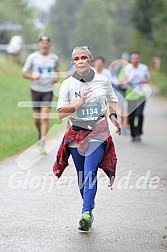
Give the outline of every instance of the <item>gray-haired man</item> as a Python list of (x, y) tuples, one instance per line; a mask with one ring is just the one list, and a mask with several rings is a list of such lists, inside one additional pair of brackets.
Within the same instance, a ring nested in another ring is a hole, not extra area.
[[(29, 55), (22, 70), (23, 74), (23, 77), (31, 80), (30, 86), (33, 105), (33, 118), (35, 125), (38, 130), (39, 134), (39, 145), (41, 154), (45, 154), (44, 143), (44, 138), (47, 133), (49, 125), (48, 115), (50, 111), (51, 102), (53, 94), (52, 89), (53, 84), (57, 82), (59, 77), (59, 59), (57, 55), (49, 52), (50, 51), (51, 43), (50, 38), (46, 36), (42, 36), (39, 40), (39, 51), (33, 53)], [(41, 112), (45, 116), (41, 118)]]

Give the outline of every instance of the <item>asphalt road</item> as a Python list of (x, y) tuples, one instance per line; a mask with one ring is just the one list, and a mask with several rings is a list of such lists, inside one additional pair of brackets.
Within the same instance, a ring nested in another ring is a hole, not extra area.
[[(107, 182), (106, 177), (102, 171), (99, 171), (99, 186), (96, 201), (96, 207), (94, 211), (95, 219), (93, 227), (88, 234), (79, 233), (77, 229), (81, 211), (81, 199), (77, 187), (75, 170), (71, 162), (61, 179), (57, 181), (52, 173), (52, 165), (54, 161), (56, 148), (60, 141), (61, 137), (56, 137), (54, 141), (48, 141), (47, 146), (49, 154), (42, 158), (38, 154), (36, 146), (34, 146), (27, 151), (9, 158), (0, 162), (0, 251), (9, 252), (34, 252), (38, 251), (43, 252), (77, 252), (81, 251), (92, 252), (158, 252), (167, 250), (167, 132), (167, 102), (154, 93), (147, 102), (145, 113), (146, 114), (143, 139), (141, 143), (132, 143), (129, 136), (116, 136), (114, 133), (114, 138), (118, 156), (117, 178), (114, 185), (114, 189), (110, 190), (107, 186)], [(130, 179), (128, 184), (127, 180), (127, 175)]]

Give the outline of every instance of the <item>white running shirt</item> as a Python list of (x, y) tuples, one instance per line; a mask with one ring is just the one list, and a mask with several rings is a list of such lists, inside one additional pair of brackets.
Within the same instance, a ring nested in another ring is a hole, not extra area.
[[(92, 92), (89, 93), (87, 98), (86, 99), (85, 103), (94, 102), (102, 98), (103, 102), (105, 97), (106, 101), (106, 102), (111, 101), (118, 103), (118, 99), (115, 93), (109, 80), (105, 77), (99, 74), (95, 73), (93, 80), (86, 83), (80, 81), (73, 77), (72, 76), (65, 80), (63, 82), (60, 88), (59, 97), (57, 107), (57, 109), (69, 105), (74, 102), (81, 97), (82, 92), (86, 89), (90, 87), (91, 87), (92, 91)], [(102, 106), (102, 114), (105, 114), (107, 110), (107, 106)], [(77, 115), (76, 111), (70, 116), (75, 119), (79, 119)]]
[(39, 74), (40, 72), (40, 79), (38, 80), (32, 80), (30, 85), (31, 89), (32, 90), (40, 92), (48, 92), (52, 91), (54, 77), (54, 73), (55, 71), (58, 72), (59, 70), (59, 59), (57, 55), (51, 53), (45, 56), (40, 54), (39, 52), (35, 52), (35, 53), (30, 54), (27, 59), (24, 66), (23, 67), (22, 72), (29, 72), (31, 69), (32, 73), (38, 72)]

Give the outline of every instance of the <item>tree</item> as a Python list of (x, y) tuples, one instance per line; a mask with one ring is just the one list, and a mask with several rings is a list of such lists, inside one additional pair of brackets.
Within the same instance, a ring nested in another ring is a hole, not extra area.
[(111, 30), (112, 24), (107, 13), (106, 5), (103, 1), (99, 0), (84, 0), (82, 4), (79, 8), (77, 13), (76, 14), (76, 27), (75, 27), (70, 40), (71, 42), (71, 47), (77, 46), (80, 45), (88, 45), (93, 52), (95, 56), (99, 55), (99, 54), (107, 57), (111, 55), (113, 51), (111, 50), (113, 49), (112, 36)]
[(130, 44), (132, 40), (132, 31), (133, 27), (131, 21), (131, 10), (135, 0), (125, 0), (127, 1), (119, 0), (104, 0), (107, 6), (107, 11), (109, 16), (112, 21), (113, 24), (111, 28), (112, 35), (114, 47), (114, 54), (118, 56), (119, 55), (120, 55), (123, 50), (128, 50)]
[[(6, 22), (6, 21), (14, 23), (18, 23), (22, 25), (23, 26), (23, 30), (20, 32), (23, 36), (26, 42), (34, 42), (34, 39), (37, 39), (36, 29), (35, 29), (33, 21), (34, 16), (34, 12), (33, 8), (29, 7), (29, 6), (26, 0), (19, 0), (15, 1), (9, 0), (4, 0), (0, 2), (0, 23)], [(8, 41), (12, 34), (11, 31), (9, 35), (9, 33), (5, 33), (6, 39)]]
[(152, 21), (154, 25), (154, 28), (152, 32), (153, 36), (154, 44), (155, 42), (156, 53), (163, 59), (163, 63), (164, 69), (165, 74), (167, 74), (167, 50), (166, 52), (167, 44), (167, 8), (167, 4), (166, 0), (161, 0), (161, 9), (153, 19)]
[(49, 31), (50, 31), (54, 46), (58, 49), (59, 53), (61, 53), (65, 58), (69, 57), (71, 53), (70, 49), (71, 47), (70, 42), (70, 38), (73, 30), (76, 24), (75, 15), (75, 11), (76, 13), (78, 9), (83, 0), (57, 0), (55, 4), (52, 7), (50, 13), (50, 18)]
[(159, 12), (163, 11), (163, 7), (162, 0), (153, 0), (155, 1), (149, 0), (136, 0), (135, 3), (133, 10), (132, 17), (132, 21), (134, 26), (144, 37), (148, 39), (152, 39), (153, 37), (154, 23), (154, 19)]
[(122, 50), (126, 50), (131, 40), (131, 30), (129, 10), (132, 3), (136, 0), (127, 0), (125, 5), (124, 0), (99, 0), (95, 1), (81, 0), (57, 0), (55, 4), (51, 9), (50, 15), (50, 19), (49, 30), (54, 43), (61, 54), (65, 57), (70, 57), (71, 52), (71, 48), (77, 44), (89, 44), (93, 50), (95, 54), (104, 54), (104, 56), (112, 57), (118, 57)]
[(167, 29), (166, 25), (167, 21), (167, 4), (166, 0), (157, 0), (153, 1), (149, 0), (135, 0), (135, 4), (133, 10), (132, 8), (133, 13), (132, 17), (134, 28), (135, 26), (137, 37), (136, 35), (134, 36), (135, 44), (139, 46), (137, 47), (143, 52), (145, 59), (149, 59), (153, 56), (160, 56), (163, 60), (164, 71), (166, 74), (167, 68), (167, 55), (166, 51), (167, 45)]

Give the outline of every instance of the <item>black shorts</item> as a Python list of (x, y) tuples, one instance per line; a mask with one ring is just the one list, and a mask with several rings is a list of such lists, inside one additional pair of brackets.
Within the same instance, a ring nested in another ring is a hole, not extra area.
[(40, 92), (32, 90), (31, 89), (32, 104), (33, 110), (40, 110), (41, 107), (51, 107), (51, 103), (53, 95), (53, 92), (52, 91), (48, 92)]

